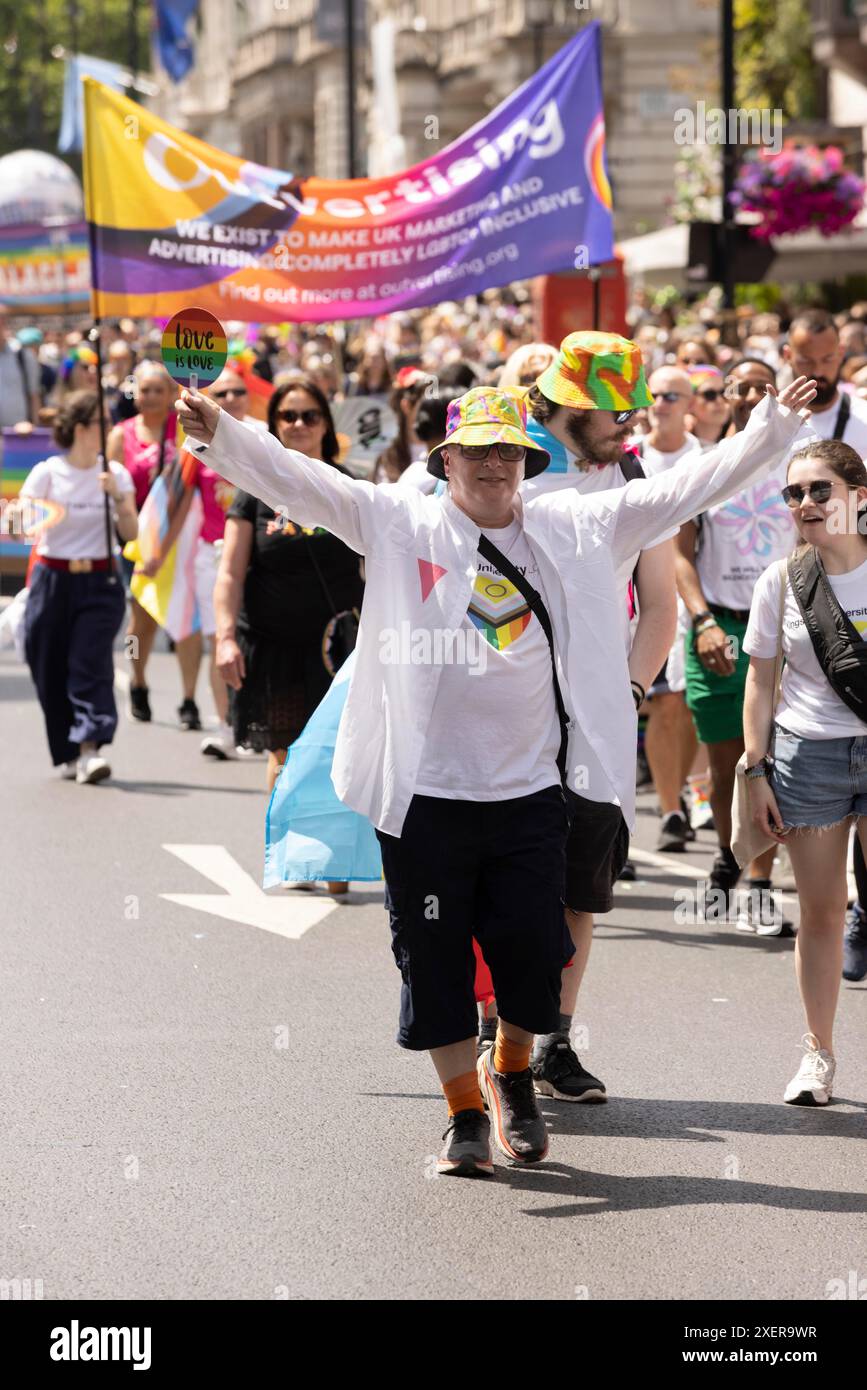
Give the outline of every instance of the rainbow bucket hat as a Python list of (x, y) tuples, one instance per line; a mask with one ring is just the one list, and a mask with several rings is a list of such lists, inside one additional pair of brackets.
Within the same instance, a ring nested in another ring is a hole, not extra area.
[(544, 396), (558, 404), (575, 409), (600, 409), (612, 411), (634, 410), (654, 404), (646, 383), (641, 352), (636, 343), (619, 335), (594, 331), (577, 331), (567, 336), (562, 342), (556, 358), (537, 380), (536, 385)]
[(550, 461), (550, 454), (536, 443), (527, 433), (527, 409), (525, 393), (519, 390), (481, 387), (472, 389), (448, 405), (445, 440), (428, 453), (428, 472), (441, 479), (446, 479), (441, 452), (442, 448), (450, 444), (479, 445), (501, 443), (520, 445), (526, 449), (524, 478), (532, 478), (546, 469)]

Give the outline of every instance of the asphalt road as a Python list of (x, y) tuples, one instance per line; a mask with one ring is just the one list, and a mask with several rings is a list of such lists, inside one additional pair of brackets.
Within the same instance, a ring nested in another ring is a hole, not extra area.
[[(432, 1177), (445, 1109), (428, 1059), (394, 1045), (398, 987), (379, 885), (356, 889), (345, 907), (286, 893), (260, 894), (265, 803), (263, 760), (214, 765), (198, 753), (199, 737), (176, 729), (177, 677), (172, 656), (155, 655), (151, 675), (156, 720), (149, 728), (121, 719), (110, 782), (93, 788), (60, 782), (52, 771), (28, 672), (5, 653), (0, 658), (2, 742), (2, 1106), (0, 1278), (40, 1280), (44, 1299), (504, 1298), (611, 1299), (825, 1299), (832, 1279), (867, 1278), (867, 1022), (867, 985), (843, 985), (837, 1038), (838, 1100), (826, 1111), (785, 1107), (780, 1094), (798, 1064), (801, 1024), (790, 941), (765, 940), (675, 920), (673, 897), (710, 864), (711, 834), (683, 856), (647, 860), (600, 927), (575, 1020), (589, 1040), (581, 1055), (609, 1087), (607, 1106), (542, 1104), (552, 1132), (550, 1160), (529, 1172), (499, 1166), (489, 1182)], [(656, 829), (651, 797), (642, 796), (636, 845), (651, 851)], [(208, 894), (244, 922), (165, 897)]]

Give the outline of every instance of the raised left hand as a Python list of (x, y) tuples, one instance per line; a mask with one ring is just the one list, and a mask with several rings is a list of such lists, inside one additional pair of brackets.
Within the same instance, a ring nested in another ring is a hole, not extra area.
[(778, 394), (775, 388), (769, 384), (766, 389), (769, 394), (776, 397), (780, 405), (792, 410), (799, 415), (801, 419), (805, 421), (809, 419), (812, 412), (807, 407), (816, 395), (816, 381), (802, 376), (796, 378)]

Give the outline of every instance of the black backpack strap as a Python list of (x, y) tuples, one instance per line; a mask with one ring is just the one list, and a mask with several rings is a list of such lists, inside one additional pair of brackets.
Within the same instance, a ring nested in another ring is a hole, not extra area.
[(645, 471), (640, 460), (644, 455), (641, 447), (642, 441), (634, 447), (638, 450), (639, 456), (630, 450), (624, 451), (619, 461), (620, 470), (626, 482), (636, 479), (642, 479), (646, 477)]
[(845, 392), (841, 392), (841, 398), (832, 439), (836, 441), (842, 441), (851, 413), (851, 404), (849, 395)]
[(837, 696), (858, 718), (867, 722), (867, 645), (840, 605), (830, 585), (815, 547), (810, 546), (791, 556), (788, 561), (788, 578), (820, 666)]
[(568, 721), (558, 678), (551, 620), (542, 597), (529, 581), (511, 562), (487, 536), (481, 533), (478, 544), (479, 553), (499, 570), (502, 575), (511, 582), (524, 598), (541, 625), (548, 643), (551, 661), (555, 701), (561, 733), (561, 742), (557, 760), (561, 780), (565, 785), (568, 736)]

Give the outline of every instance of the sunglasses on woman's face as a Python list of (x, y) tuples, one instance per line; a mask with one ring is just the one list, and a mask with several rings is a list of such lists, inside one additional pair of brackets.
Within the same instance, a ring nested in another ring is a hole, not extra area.
[(805, 497), (818, 504), (826, 503), (829, 499), (833, 488), (839, 484), (825, 480), (818, 480), (804, 485), (795, 484), (787, 486), (782, 489), (782, 496), (787, 506), (794, 509), (801, 504)]
[(722, 398), (724, 398), (724, 393), (722, 389), (707, 389), (696, 393), (704, 400), (710, 403), (715, 403)]
[(321, 412), (317, 409), (307, 409), (299, 412), (288, 408), (277, 412), (277, 418), (288, 425), (293, 425), (299, 420), (308, 428), (320, 423), (323, 417)]
[(219, 400), (231, 398), (241, 398), (247, 395), (247, 389), (242, 386), (237, 388), (229, 388), (218, 391), (212, 391), (211, 395), (213, 399)]

